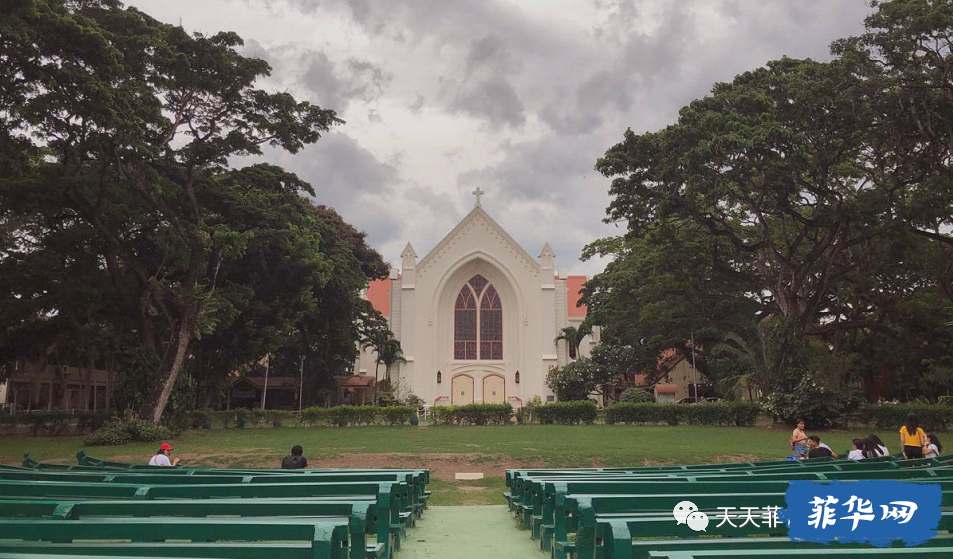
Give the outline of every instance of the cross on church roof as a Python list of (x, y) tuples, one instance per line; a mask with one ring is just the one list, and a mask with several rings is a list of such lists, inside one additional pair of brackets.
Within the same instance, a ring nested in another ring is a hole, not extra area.
[(483, 191), (478, 187), (471, 193), (476, 196), (476, 200), (475, 207), (481, 207), (480, 196), (486, 193)]

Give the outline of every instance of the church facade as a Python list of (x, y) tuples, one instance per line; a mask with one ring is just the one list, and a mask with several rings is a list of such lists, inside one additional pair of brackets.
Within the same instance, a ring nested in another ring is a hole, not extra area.
[[(552, 401), (552, 392), (545, 386), (546, 371), (576, 358), (575, 349), (554, 340), (565, 326), (580, 326), (586, 317), (586, 307), (577, 305), (586, 276), (569, 276), (555, 269), (555, 255), (547, 243), (535, 259), (525, 250), (482, 209), (477, 191), (477, 205), (428, 253), (420, 259), (409, 243), (402, 253), (401, 269), (393, 269), (388, 279), (373, 281), (366, 295), (376, 309), (384, 315), (402, 347), (406, 362), (391, 366), (390, 379), (400, 378), (400, 386), (423, 399), (427, 405), (461, 405), (473, 403), (509, 403), (517, 408), (538, 395), (544, 401)], [(374, 376), (377, 356), (368, 350), (360, 354), (354, 373)], [(597, 341), (598, 332), (582, 341), (578, 353), (587, 356)]]

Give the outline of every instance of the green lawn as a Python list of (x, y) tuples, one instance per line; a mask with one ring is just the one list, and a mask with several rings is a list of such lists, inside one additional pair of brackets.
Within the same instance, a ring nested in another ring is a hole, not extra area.
[[(670, 426), (517, 426), (491, 427), (409, 427), (285, 428), (191, 431), (173, 441), (176, 456), (182, 457), (185, 464), (231, 467), (276, 467), (294, 444), (301, 444), (312, 467), (426, 467), (433, 471), (434, 505), (500, 503), (503, 469), (521, 467), (585, 467), (699, 463), (779, 459), (789, 454), (789, 431), (761, 427), (747, 428)], [(0, 436), (0, 463), (18, 464), (26, 450), (41, 461), (75, 462), (74, 453), (83, 447), (83, 437), (25, 437)], [(85, 449), (95, 457), (145, 463), (157, 447), (157, 443), (137, 444)], [(838, 454), (850, 447), (851, 438), (866, 436), (868, 431), (818, 433)], [(455, 472), (484, 472), (486, 479), (475, 482), (453, 481)], [(894, 453), (899, 451), (896, 433), (878, 433)], [(941, 442), (950, 438), (940, 433)]]

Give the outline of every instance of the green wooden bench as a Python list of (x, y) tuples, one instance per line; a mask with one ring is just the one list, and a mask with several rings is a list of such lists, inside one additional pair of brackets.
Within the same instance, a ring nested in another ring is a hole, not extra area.
[[(724, 480), (744, 480), (753, 476), (768, 479), (795, 479), (792, 475), (799, 476), (797, 479), (825, 479), (829, 477), (840, 479), (859, 479), (860, 472), (885, 471), (889, 473), (871, 474), (870, 479), (882, 478), (887, 479), (909, 477), (953, 475), (953, 455), (944, 457), (915, 460), (869, 460), (853, 462), (844, 460), (835, 461), (827, 459), (821, 464), (816, 464), (812, 461), (792, 461), (796, 466), (780, 466), (776, 464), (755, 470), (734, 469), (721, 471), (710, 471), (700, 468), (691, 471), (671, 472), (652, 471), (644, 473), (627, 473), (623, 471), (597, 472), (583, 470), (546, 472), (531, 476), (523, 475), (514, 477), (511, 482), (511, 491), (504, 494), (513, 509), (525, 502), (531, 493), (533, 485), (550, 480), (562, 479), (609, 480), (618, 478), (653, 480), (692, 480), (718, 477)], [(906, 472), (895, 476), (888, 471), (901, 470)], [(932, 466), (925, 469), (921, 466)]]
[(202, 467), (191, 467), (181, 466), (173, 468), (104, 461), (93, 458), (81, 450), (76, 454), (78, 465), (89, 468), (97, 467), (110, 470), (119, 469), (138, 471), (160, 472), (164, 474), (170, 474), (181, 473), (191, 475), (206, 473), (216, 474), (221, 473), (232, 473), (246, 475), (263, 475), (267, 474), (298, 475), (319, 474), (325, 472), (381, 473), (406, 472), (418, 477), (424, 485), (430, 483), (430, 473), (428, 469), (394, 469), (390, 468), (372, 469), (350, 468), (297, 469), (293, 470), (273, 469), (259, 469), (243, 468), (237, 469)]
[[(731, 559), (737, 558), (758, 559), (816, 559), (819, 553), (816, 549), (797, 550), (793, 549), (762, 551), (753, 550), (735, 551), (700, 551), (696, 552), (688, 551), (679, 552), (673, 551), (665, 551), (651, 552), (649, 556), (653, 559)], [(948, 559), (953, 556), (953, 546), (949, 547), (922, 548), (890, 548), (840, 549), (823, 550), (823, 555), (839, 559), (866, 559), (870, 557), (879, 559)]]
[[(210, 543), (196, 542), (192, 543), (166, 542), (158, 546), (154, 543), (78, 542), (63, 544), (40, 542), (0, 542), (0, 554), (6, 559), (15, 557), (25, 559), (37, 559), (42, 556), (52, 559), (91, 559), (91, 557), (108, 557), (112, 559), (148, 559), (153, 557), (157, 559), (256, 559), (269, 558), (292, 559), (310, 559), (312, 555), (310, 544), (304, 543), (218, 542)], [(379, 556), (369, 552), (365, 559), (375, 559)]]
[[(550, 518), (550, 510), (547, 506), (555, 507), (555, 494), (561, 491), (565, 493), (579, 492), (588, 494), (601, 493), (652, 493), (652, 490), (647, 491), (628, 489), (625, 484), (638, 483), (665, 486), (671, 483), (682, 483), (698, 485), (702, 482), (707, 486), (713, 483), (735, 483), (740, 489), (728, 489), (718, 492), (745, 492), (743, 488), (752, 483), (760, 483), (771, 482), (783, 484), (786, 489), (789, 480), (843, 481), (875, 479), (904, 480), (918, 480), (934, 482), (953, 478), (953, 469), (937, 468), (921, 468), (917, 469), (870, 471), (854, 471), (825, 474), (817, 472), (806, 472), (802, 474), (771, 474), (763, 476), (702, 476), (683, 479), (674, 478), (662, 479), (599, 477), (584, 481), (564, 480), (557, 478), (546, 478), (531, 480), (525, 495), (513, 508), (522, 521), (525, 527), (531, 527), (534, 518), (541, 522)], [(677, 492), (690, 493), (693, 489), (680, 490)], [(569, 485), (580, 489), (568, 490)], [(598, 485), (605, 488), (597, 489)]]
[(371, 499), (326, 501), (307, 499), (240, 499), (162, 500), (156, 501), (118, 500), (78, 501), (0, 499), (0, 517), (14, 518), (19, 517), (72, 520), (99, 517), (210, 517), (214, 516), (243, 517), (348, 517), (351, 534), (353, 559), (361, 559), (360, 550), (368, 547), (365, 534), (374, 534), (377, 543), (370, 546), (369, 550), (381, 549), (374, 554), (389, 558), (398, 534), (392, 525), (388, 509), (379, 509), (376, 501)]
[[(718, 538), (641, 541), (637, 540), (632, 543), (633, 559), (649, 559), (651, 552), (718, 551), (736, 551), (755, 550), (759, 551), (793, 549), (804, 550), (814, 550), (815, 556), (824, 554), (829, 550), (844, 548), (870, 548), (867, 544), (851, 543), (838, 543), (824, 544), (813, 542), (793, 542), (787, 537), (773, 537), (765, 538), (743, 537), (741, 538)], [(913, 549), (921, 549), (927, 547), (953, 547), (953, 537), (949, 534), (941, 534)], [(896, 542), (894, 547), (900, 547), (900, 542)]]
[[(129, 540), (141, 542), (157, 542), (169, 540), (204, 541), (303, 541), (309, 543), (311, 559), (345, 559), (349, 557), (348, 518), (342, 517), (335, 520), (310, 521), (292, 518), (270, 519), (220, 519), (200, 518), (178, 519), (136, 518), (83, 520), (28, 520), (0, 519), (0, 540), (47, 541), (65, 543), (77, 540)], [(161, 552), (161, 545), (156, 548)]]
[[(625, 517), (643, 513), (650, 515), (658, 513), (670, 516), (675, 505), (682, 501), (691, 501), (702, 510), (715, 511), (715, 516), (709, 515), (710, 520), (718, 519), (719, 507), (734, 507), (734, 514), (744, 515), (746, 509), (763, 509), (767, 507), (776, 507), (782, 510), (786, 505), (784, 493), (743, 493), (737, 494), (628, 495), (567, 496), (567, 509), (571, 513), (557, 515), (554, 527), (544, 527), (540, 543), (545, 551), (549, 551), (552, 546), (544, 541), (551, 532), (554, 541), (568, 541), (568, 534), (574, 532), (579, 536), (579, 519), (608, 519), (614, 517)], [(953, 484), (943, 489), (941, 505), (953, 511)], [(760, 516), (754, 519), (759, 522), (763, 520)], [(744, 522), (744, 517), (740, 517), (739, 523)]]
[[(652, 516), (656, 513), (618, 517), (583, 516), (580, 520), (580, 526), (575, 542), (555, 542), (554, 553), (560, 547), (564, 553), (574, 549), (577, 559), (631, 559), (633, 555), (632, 548), (633, 538), (697, 538), (697, 534), (684, 525), (677, 524), (673, 519), (671, 514)], [(718, 527), (717, 511), (705, 511), (711, 520), (704, 534), (706, 538), (714, 536), (738, 537), (745, 536), (784, 536), (788, 529), (782, 523), (775, 526), (746, 524), (743, 528), (740, 521), (736, 526), (724, 525)], [(953, 529), (953, 511), (944, 509), (937, 529), (947, 532)]]
[(0, 495), (9, 498), (109, 499), (139, 499), (143, 500), (164, 499), (260, 498), (275, 498), (374, 497), (380, 508), (391, 510), (391, 519), (398, 519), (402, 530), (413, 523), (413, 514), (406, 489), (397, 483), (375, 483), (369, 482), (347, 483), (318, 483), (163, 485), (158, 486), (110, 483), (33, 482), (27, 483), (0, 481)]
[(163, 474), (147, 473), (136, 474), (122, 473), (21, 471), (0, 471), (0, 480), (35, 481), (53, 481), (99, 483), (119, 483), (149, 485), (185, 485), (303, 483), (400, 482), (406, 484), (409, 490), (407, 498), (412, 500), (414, 510), (419, 516), (426, 502), (423, 492), (413, 485), (411, 473), (350, 473), (340, 472), (302, 476), (298, 475), (202, 475), (172, 476)]

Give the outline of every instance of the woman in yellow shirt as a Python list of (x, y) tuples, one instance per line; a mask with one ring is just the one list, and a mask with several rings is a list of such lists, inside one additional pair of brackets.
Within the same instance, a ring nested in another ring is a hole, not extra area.
[(923, 458), (923, 446), (926, 440), (926, 435), (922, 428), (920, 428), (918, 418), (914, 413), (910, 413), (907, 417), (906, 424), (900, 428), (900, 443), (902, 447), (904, 458), (908, 459)]

